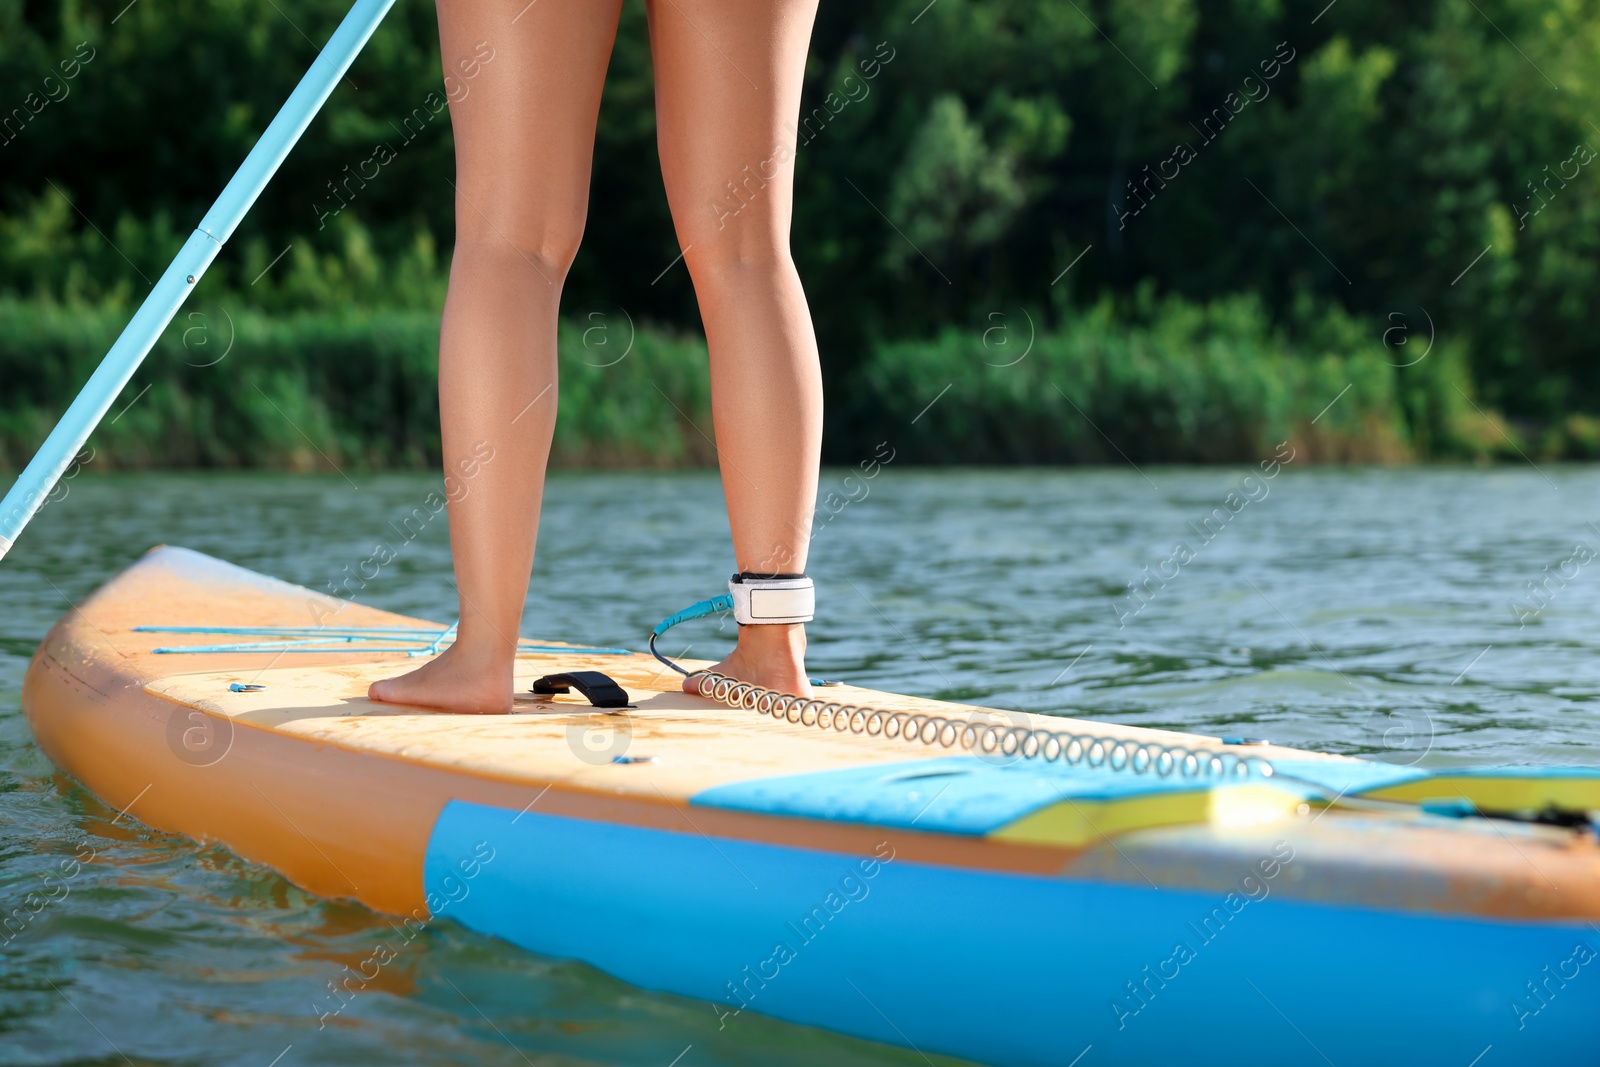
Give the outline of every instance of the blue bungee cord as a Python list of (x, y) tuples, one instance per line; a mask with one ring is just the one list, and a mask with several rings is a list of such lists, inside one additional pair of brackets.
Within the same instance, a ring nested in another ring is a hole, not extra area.
[[(402, 653), (414, 657), (436, 654), (455, 634), (458, 623), (444, 629), (396, 627), (346, 628), (256, 626), (219, 627), (215, 626), (141, 626), (133, 628), (133, 632), (251, 637), (272, 637), (280, 640), (225, 644), (158, 647), (151, 651), (156, 654), (211, 654), (275, 652), (322, 653), (355, 651), (375, 653)], [(547, 645), (519, 640), (517, 654), (547, 654), (580, 653), (607, 655), (630, 655), (628, 649)]]

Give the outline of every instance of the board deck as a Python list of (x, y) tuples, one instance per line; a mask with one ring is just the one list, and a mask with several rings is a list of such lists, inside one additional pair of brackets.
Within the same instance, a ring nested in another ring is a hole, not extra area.
[[(24, 684), (24, 709), (43, 751), (115, 809), (153, 827), (224, 845), (311, 891), (425, 921), (444, 915), (538, 952), (583, 959), (626, 980), (727, 1006), (761, 998), (755, 1010), (895, 1043), (1027, 1066), (1072, 1060), (1059, 1035), (1090, 1035), (1108, 1063), (1147, 1063), (1171, 1050), (1158, 1029), (1126, 1037), (1127, 980), (1171, 953), (1172, 937), (1201, 940), (1250, 907), (1207, 957), (1212, 978), (1163, 1001), (1172, 1032), (1197, 1032), (1222, 1015), (1253, 1029), (1300, 1017), (1337, 1062), (1453, 1063), (1462, 1019), (1500, 1041), (1520, 1033), (1506, 1007), (1543, 964), (1564, 959), (1600, 924), (1600, 844), (1591, 828), (1476, 816), (1474, 806), (1600, 808), (1600, 773), (1579, 769), (1435, 773), (1273, 746), (1247, 749), (1278, 773), (1219, 785), (1086, 769), (1037, 759), (997, 760), (936, 746), (791, 724), (682, 693), (676, 676), (642, 653), (608, 655), (578, 647), (518, 657), (518, 687), (543, 674), (598, 668), (627, 689), (635, 706), (612, 713), (591, 708), (577, 695), (521, 699), (510, 716), (458, 715), (367, 701), (367, 685), (418, 663), (398, 652), (155, 652), (156, 647), (216, 646), (216, 635), (153, 633), (140, 627), (440, 627), (339, 601), (179, 548), (158, 548), (116, 577), (58, 622), (37, 652)], [(749, 965), (770, 955), (773, 935), (816, 911), (845, 873), (886, 901), (807, 954), (781, 986), (751, 985)], [(968, 706), (845, 687), (822, 691), (833, 701), (1214, 750), (1222, 739)], [(1600, 996), (1574, 984), (1520, 1048), (1544, 1058), (1586, 1049)], [(1013, 991), (974, 1016), (962, 991), (972, 981)], [(1385, 959), (1428, 958), (1436, 971), (1421, 988)], [(845, 976), (898, 1024), (839, 998)], [(1273, 1011), (1251, 1001), (1243, 979), (1276, 982)], [(1352, 1029), (1320, 1016), (1335, 1001), (1362, 1023)], [(1194, 1065), (1232, 1063), (1221, 1046), (1193, 1053)]]
[[(607, 672), (633, 696), (635, 707), (616, 713), (601, 712), (577, 694), (520, 699), (510, 716), (453, 715), (368, 701), (367, 686), (413, 664), (388, 662), (163, 675), (144, 686), (152, 695), (243, 723), (378, 754), (454, 768), (491, 777), (647, 796), (657, 793), (684, 802), (706, 790), (740, 781), (923, 760), (950, 750), (878, 737), (818, 730), (719, 705), (680, 691), (679, 677), (648, 656), (591, 656), (575, 654), (519, 656), (516, 675), (518, 692), (528, 693), (535, 677), (570, 669)], [(989, 716), (995, 723), (1092, 732), (1105, 736), (1222, 749), (1218, 739), (1038, 715), (1012, 713), (839, 685), (818, 692), (840, 703), (955, 717)], [(1284, 748), (1251, 748), (1249, 754), (1300, 759), (1338, 758)], [(654, 757), (653, 763), (613, 764), (612, 756)], [(231, 692), (231, 683), (262, 684), (260, 692)], [(686, 661), (691, 670), (711, 664)], [(578, 754), (592, 751), (593, 763)]]

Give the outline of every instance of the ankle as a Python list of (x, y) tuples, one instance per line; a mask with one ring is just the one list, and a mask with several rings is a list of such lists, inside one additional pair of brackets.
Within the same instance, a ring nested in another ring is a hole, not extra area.
[(783, 658), (798, 661), (803, 660), (806, 644), (804, 624), (757, 624), (740, 626), (738, 636), (738, 648), (745, 655), (761, 659)]
[(490, 672), (513, 669), (515, 661), (515, 649), (493, 634), (486, 638), (480, 634), (463, 633), (457, 635), (451, 645), (445, 650), (453, 661), (462, 667), (478, 671)]

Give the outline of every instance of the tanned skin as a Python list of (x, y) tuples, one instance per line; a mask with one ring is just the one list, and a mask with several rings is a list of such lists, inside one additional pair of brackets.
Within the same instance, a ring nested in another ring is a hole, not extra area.
[[(445, 73), (461, 80), (460, 61), (493, 52), (450, 101), (456, 148), (456, 241), (441, 332), (439, 384), (445, 474), (474, 473), (448, 507), (461, 624), (455, 644), (414, 671), (372, 684), (372, 699), (462, 712), (505, 713), (512, 707), (514, 657), (534, 556), (543, 487), (557, 410), (557, 322), (562, 285), (579, 246), (586, 218), (597, 113), (622, 5), (612, 0), (438, 0)], [(676, 234), (697, 295), (709, 349), (715, 438), (739, 571), (803, 572), (818, 479), (822, 416), (819, 358), (809, 309), (790, 251), (794, 153), (803, 71), (818, 0), (647, 0), (661, 168)], [(740, 626), (737, 647), (715, 670), (777, 690), (809, 696), (802, 625)], [(486, 442), (494, 460), (480, 462)]]

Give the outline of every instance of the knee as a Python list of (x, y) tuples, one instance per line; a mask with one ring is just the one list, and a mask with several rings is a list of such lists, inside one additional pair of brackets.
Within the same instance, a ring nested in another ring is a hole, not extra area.
[(713, 226), (695, 233), (685, 235), (680, 228), (680, 239), (686, 264), (697, 285), (729, 277), (769, 276), (793, 271), (794, 267), (786, 236), (748, 228), (718, 231)]
[(582, 214), (552, 219), (529, 220), (524, 218), (484, 216), (469, 206), (458, 212), (456, 243), (456, 254), (499, 260), (514, 268), (520, 263), (533, 268), (548, 281), (559, 283), (564, 279), (576, 256), (581, 242), (585, 221)]

